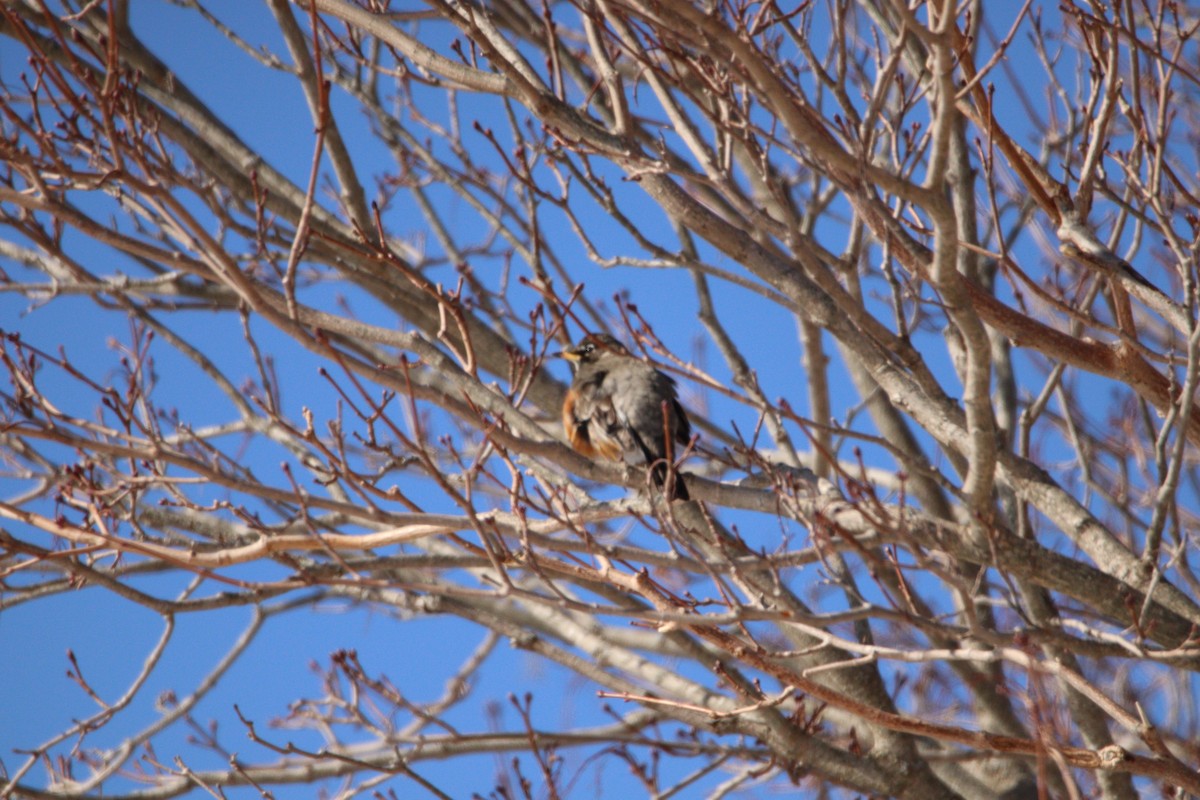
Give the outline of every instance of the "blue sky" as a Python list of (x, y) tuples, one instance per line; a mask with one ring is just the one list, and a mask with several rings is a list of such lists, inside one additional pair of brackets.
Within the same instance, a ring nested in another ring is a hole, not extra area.
[[(287, 714), (289, 701), (323, 693), (313, 665), (325, 667), (336, 650), (353, 649), (367, 668), (384, 674), (416, 703), (432, 700), (443, 691), (448, 669), (456, 669), (486, 635), (483, 630), (448, 615), (400, 620), (346, 601), (271, 617), (249, 650), (195, 712), (200, 723), (218, 720), (222, 741), (250, 761), (272, 760), (244, 736), (233, 710), (235, 704), (272, 739), (320, 746), (311, 734), (268, 730), (265, 723)], [(161, 617), (95, 587), (4, 610), (0, 617), (0, 641), (19, 656), (0, 658), (0, 759), (11, 773), (23, 760), (12, 749), (34, 747), (74, 720), (95, 712), (95, 704), (67, 677), (69, 649), (100, 696), (110, 699), (121, 695), (164, 629)], [(314, 142), (313, 124), (298, 88), (289, 77), (264, 70), (206, 25), (165, 2), (135, 4), (134, 27), (200, 97), (233, 126), (241, 137), (299, 185), (305, 185)], [(504, 698), (534, 690), (534, 718), (547, 728), (608, 721), (590, 687), (557, 667), (525, 655), (503, 641), (481, 681), (451, 718), (465, 730), (486, 730), (494, 709), (506, 730), (519, 730), (519, 720)], [(19, 330), (23, 338), (50, 352), (62, 345), (76, 363), (89, 364), (94, 378), (117, 380), (121, 372), (114, 343), (129, 341), (129, 326), (121, 314), (100, 309), (89, 300), (62, 297), (38, 307), (11, 293), (0, 293), (0, 328)], [(129, 710), (87, 743), (107, 747), (156, 718), (155, 702), (167, 692), (186, 694), (209, 671), (252, 618), (248, 608), (179, 616), (161, 664)], [(730, 379), (698, 324), (691, 279), (684, 271), (587, 268), (587, 297), (613, 312), (613, 293), (625, 291), (676, 355), (697, 359), (722, 382)], [(771, 354), (756, 365), (767, 397), (786, 396), (798, 413), (809, 413), (794, 319), (737, 286), (717, 285), (715, 297), (722, 320), (741, 346), (769, 339)], [(251, 326), (263, 349), (287, 356), (277, 361), (286, 411), (295, 418), (302, 407), (314, 408), (323, 423), (336, 415), (336, 393), (317, 374), (323, 363), (258, 321)], [(162, 408), (178, 407), (196, 426), (230, 419), (229, 402), (207, 387), (200, 372), (161, 342), (153, 346), (160, 379), (154, 399)], [(229, 376), (244, 381), (257, 380), (237, 315), (199, 311), (177, 316), (172, 324), (205, 340)], [(420, 762), (415, 769), (456, 796), (491, 791), (494, 758), (473, 758), (470, 771), (457, 762)], [(364, 176), (395, 168), (349, 102), (340, 100), (334, 106)], [(238, 30), (251, 42), (282, 50), (265, 4), (223, 1), (211, 4), (216, 14), (238, 19)], [(752, 412), (687, 382), (680, 387), (686, 405), (750, 432), (756, 421)], [(308, 289), (306, 300), (330, 309), (344, 296), (360, 317), (386, 327), (404, 324), (346, 285)], [(390, 232), (439, 247), (403, 193), (385, 213)], [(192, 769), (223, 768), (221, 759), (184, 744), (191, 732), (179, 725), (157, 744), (159, 756), (168, 761), (178, 746)], [(601, 777), (587, 767), (578, 795), (591, 796), (590, 785), (602, 781), (605, 797), (636, 790), (632, 778), (609, 763)], [(281, 452), (255, 442), (244, 451), (245, 464), (281, 484)], [(730, 515), (751, 541), (771, 548), (781, 532), (759, 519)], [(84, 416), (94, 399), (73, 394), (69, 380), (47, 368), (46, 384)], [(24, 68), (24, 58), (9, 38), (0, 38), (0, 78), (11, 82)], [(185, 590), (188, 581), (176, 576), (145, 576), (134, 584), (166, 597)], [(940, 377), (950, 375), (939, 334), (928, 332), (918, 336)], [(835, 366), (833, 406), (843, 416), (860, 401)], [(596, 240), (609, 256), (629, 252), (629, 239), (617, 226), (595, 227), (611, 235)], [(834, 603), (813, 567), (794, 575), (825, 608)], [(138, 271), (137, 265), (99, 250), (93, 269), (102, 274)], [(569, 234), (555, 240), (564, 261), (584, 262), (587, 254)], [(464, 116), (500, 113), (491, 101), (463, 98)], [(669, 239), (660, 214), (646, 202), (646, 224), (654, 236)], [(453, 221), (468, 232), (482, 223), (462, 202)], [(818, 234), (837, 252), (845, 232), (832, 227)], [(309, 797), (311, 788), (275, 788), (278, 797)], [(867, 446), (867, 464), (891, 468), (891, 462)], [(491, 151), (481, 135), (467, 134), (484, 160)], [(517, 289), (513, 296), (528, 308), (537, 301), (532, 291)], [(246, 576), (279, 573), (275, 566), (245, 567)], [(623, 196), (640, 197), (638, 186), (614, 181)], [(717, 266), (737, 271), (737, 266), (704, 250)], [(696, 766), (681, 759), (668, 767), (681, 773)], [(568, 774), (580, 767), (580, 754), (569, 754)], [(548, 366), (562, 380), (568, 377), (564, 364)], [(523, 756), (524, 774), (535, 774), (531, 760)], [(514, 261), (513, 273), (527, 275), (527, 266)], [(0, 479), (0, 491), (6, 494), (15, 481)], [(443, 267), (444, 281), (454, 282), (452, 267)], [(401, 795), (410, 786), (398, 779), (393, 784)], [(1037, 259), (1028, 240), (1022, 243), (1032, 261)], [(479, 268), (498, 271), (500, 265), (487, 261)], [(211, 500), (223, 499), (221, 489), (210, 489)], [(18, 266), (2, 266), (31, 280)], [(292, 594), (266, 604), (291, 601)], [(860, 419), (855, 428), (871, 432)]]

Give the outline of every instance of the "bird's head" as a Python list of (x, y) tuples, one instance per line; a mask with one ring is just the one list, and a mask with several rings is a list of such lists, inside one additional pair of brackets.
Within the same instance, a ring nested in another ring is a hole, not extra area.
[(613, 337), (607, 334), (600, 333), (588, 334), (574, 346), (557, 354), (577, 366), (594, 363), (607, 354), (623, 355), (628, 356), (629, 352), (626, 347)]

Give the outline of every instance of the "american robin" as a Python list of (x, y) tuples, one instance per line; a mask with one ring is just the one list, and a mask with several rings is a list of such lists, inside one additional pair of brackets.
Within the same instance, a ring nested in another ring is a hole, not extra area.
[(558, 354), (573, 363), (574, 379), (567, 393), (563, 409), (563, 426), (572, 447), (583, 455), (634, 464), (649, 464), (655, 484), (666, 488), (668, 499), (690, 499), (686, 487), (677, 476), (672, 487), (666, 487), (669, 472), (667, 463), (673, 459), (674, 443), (688, 444), (691, 433), (689, 420), (678, 400), (674, 380), (631, 354), (620, 342), (607, 334), (592, 334), (585, 337), (574, 347)]

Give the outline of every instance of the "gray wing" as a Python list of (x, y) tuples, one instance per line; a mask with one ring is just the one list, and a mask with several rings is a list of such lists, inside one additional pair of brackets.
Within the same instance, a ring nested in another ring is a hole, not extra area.
[[(668, 432), (673, 441), (685, 443), (690, 435), (690, 426), (678, 402), (674, 380), (649, 365), (639, 362), (626, 369), (607, 375), (605, 394), (610, 397), (627, 461), (631, 463), (645, 463), (666, 457), (668, 449), (663, 433)], [(666, 418), (664, 426), (664, 399), (666, 403)]]

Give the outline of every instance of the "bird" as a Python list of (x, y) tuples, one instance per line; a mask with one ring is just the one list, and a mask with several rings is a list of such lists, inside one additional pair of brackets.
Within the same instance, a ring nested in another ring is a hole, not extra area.
[(687, 488), (677, 475), (673, 481), (667, 481), (675, 444), (688, 445), (691, 435), (691, 424), (678, 399), (674, 380), (651, 365), (637, 358), (615, 338), (607, 334), (594, 333), (584, 336), (575, 346), (557, 354), (570, 362), (574, 370), (573, 380), (566, 394), (562, 412), (564, 430), (573, 449), (587, 457), (649, 465), (653, 481), (663, 489), (668, 500), (690, 500)]

